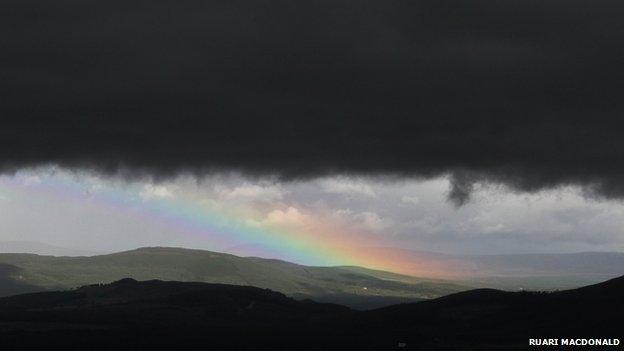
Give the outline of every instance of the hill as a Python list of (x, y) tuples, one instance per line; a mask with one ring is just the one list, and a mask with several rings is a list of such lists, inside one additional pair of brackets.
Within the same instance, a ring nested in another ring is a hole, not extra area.
[(416, 342), (429, 339), (434, 335), (436, 346), (445, 345), (451, 348), (455, 345), (473, 348), (490, 348), (495, 349), (513, 346), (519, 349), (526, 349), (529, 338), (624, 338), (624, 332), (619, 321), (624, 310), (624, 277), (619, 277), (602, 283), (571, 290), (552, 292), (508, 292), (491, 289), (480, 289), (463, 292), (420, 303), (397, 305), (366, 312), (367, 319), (377, 326), (398, 331), (399, 337), (407, 342)]
[(70, 291), (25, 294), (0, 299), (0, 336), (6, 349), (20, 348), (109, 349), (144, 349), (158, 347), (235, 349), (366, 350), (450, 350), (527, 349), (529, 338), (580, 338), (621, 339), (624, 335), (619, 322), (624, 309), (624, 277), (600, 284), (573, 290), (549, 293), (529, 292), (507, 292), (490, 289), (480, 289), (463, 292), (424, 302), (397, 305), (371, 311), (359, 312), (337, 305), (295, 300), (280, 293), (258, 288), (218, 284), (123, 280), (109, 284), (89, 285)]
[(320, 301), (345, 303), (360, 308), (373, 308), (394, 303), (415, 301), (437, 297), (466, 289), (465, 287), (441, 280), (424, 279), (358, 267), (310, 267), (283, 261), (250, 257), (240, 257), (228, 254), (207, 251), (176, 248), (143, 248), (135, 250), (112, 254), (87, 257), (59, 257), (28, 254), (0, 254), (0, 264), (5, 267), (0, 273), (0, 291), (4, 296), (22, 292), (69, 289), (93, 283), (107, 283), (128, 277), (140, 280), (160, 279), (169, 281), (200, 282), (252, 286), (271, 289), (300, 299), (313, 298)]
[(4, 350), (23, 349), (159, 349), (166, 347), (186, 349), (201, 345), (210, 349), (218, 345), (220, 349), (262, 349), (280, 345), (284, 346), (307, 341), (305, 345), (321, 345), (326, 339), (318, 337), (320, 333), (331, 329), (339, 331), (354, 312), (343, 306), (295, 300), (280, 293), (254, 287), (203, 283), (150, 281), (138, 282), (132, 279), (125, 279), (109, 284), (100, 284), (85, 286), (71, 291), (43, 292), (0, 298), (0, 336)]

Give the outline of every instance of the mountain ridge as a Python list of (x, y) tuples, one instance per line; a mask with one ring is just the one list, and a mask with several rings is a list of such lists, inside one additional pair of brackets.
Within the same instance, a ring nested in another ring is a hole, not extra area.
[(348, 297), (356, 297), (360, 308), (370, 308), (399, 301), (406, 302), (431, 298), (466, 289), (467, 287), (441, 280), (411, 277), (403, 275), (358, 267), (339, 266), (335, 267), (317, 267), (300, 265), (281, 260), (237, 256), (231, 254), (179, 248), (149, 247), (116, 253), (87, 257), (59, 257), (28, 254), (0, 254), (0, 263), (14, 267), (4, 276), (5, 280), (12, 280), (14, 284), (24, 284), (30, 288), (22, 292), (31, 292), (33, 286), (45, 290), (62, 290), (95, 283), (107, 283), (128, 277), (140, 280), (158, 279), (162, 280), (246, 285), (272, 289), (302, 299), (315, 297), (326, 302), (338, 301), (349, 302)]

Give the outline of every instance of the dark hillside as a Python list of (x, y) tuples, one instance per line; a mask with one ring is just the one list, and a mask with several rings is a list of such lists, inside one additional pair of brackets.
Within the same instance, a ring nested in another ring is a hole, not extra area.
[(0, 299), (0, 337), (9, 348), (61, 345), (65, 349), (95, 348), (104, 349), (146, 348), (159, 346), (186, 347), (197, 345), (221, 349), (281, 349), (384, 350), (397, 348), (412, 350), (444, 349), (453, 350), (480, 349), (526, 349), (528, 338), (573, 337), (622, 338), (621, 317), (624, 313), (624, 277), (578, 289), (551, 293), (533, 292), (506, 292), (490, 289), (480, 289), (459, 293), (420, 303), (402, 304), (366, 312), (358, 312), (338, 305), (296, 300), (271, 290), (249, 287), (218, 284), (123, 280), (109, 284), (88, 285), (71, 291), (26, 294)]

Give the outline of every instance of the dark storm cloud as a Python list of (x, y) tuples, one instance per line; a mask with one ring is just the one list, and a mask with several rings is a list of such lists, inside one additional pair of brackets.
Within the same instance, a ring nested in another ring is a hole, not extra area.
[(133, 174), (169, 175), (181, 171), (201, 172), (232, 170), (255, 174), (276, 174), (286, 178), (309, 177), (333, 173), (414, 176), (452, 175), (451, 199), (460, 205), (468, 199), (474, 181), (501, 182), (517, 189), (530, 191), (565, 184), (582, 184), (609, 198), (624, 196), (624, 142), (618, 125), (624, 111), (624, 5), (619, 1), (527, 1), (452, 1), (332, 0), (325, 1), (185, 0), (177, 1), (5, 0), (0, 11), (0, 80), (2, 127), (0, 131), (0, 161), (5, 170), (44, 163), (55, 163), (71, 167), (92, 167), (105, 172), (127, 171)]

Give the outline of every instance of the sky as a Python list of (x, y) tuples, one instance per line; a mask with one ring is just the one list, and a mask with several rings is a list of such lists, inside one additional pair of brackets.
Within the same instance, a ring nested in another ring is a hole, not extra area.
[[(624, 4), (615, 0), (414, 0), (322, 0), (318, 1), (192, 0), (170, 1), (6, 0), (0, 13), (0, 116), (0, 154), (2, 239), (25, 239), (102, 251), (154, 244), (225, 248), (255, 241), (264, 232), (272, 244), (257, 250), (287, 253), (289, 258), (318, 262), (349, 258), (344, 246), (389, 245), (413, 249), (468, 253), (559, 252), (590, 250), (622, 250), (620, 214), (624, 190), (624, 140), (620, 133), (624, 87)], [(291, 232), (304, 233), (305, 240), (292, 239)], [(206, 229), (221, 238), (206, 239)]]
[[(624, 244), (624, 205), (619, 201), (597, 200), (586, 196), (581, 189), (569, 187), (528, 194), (488, 185), (478, 186), (470, 203), (458, 207), (447, 198), (451, 187), (448, 177), (428, 180), (405, 180), (336, 176), (303, 181), (283, 181), (251, 178), (233, 174), (214, 175), (199, 179), (191, 175), (181, 176), (159, 182), (107, 177), (91, 172), (78, 172), (57, 168), (40, 168), (21, 171), (14, 175), (0, 177), (0, 241), (31, 241), (87, 252), (107, 253), (147, 246), (171, 246), (203, 249), (283, 259), (310, 264), (332, 264), (349, 263), (342, 254), (323, 256), (326, 250), (318, 246), (328, 242), (340, 252), (347, 247), (355, 251), (384, 247), (458, 254), (560, 253), (586, 251), (623, 251)], [(282, 240), (290, 240), (302, 246), (285, 248), (279, 245)], [(283, 234), (277, 242), (273, 235), (277, 231)], [(246, 234), (250, 230), (257, 230), (256, 234)]]

